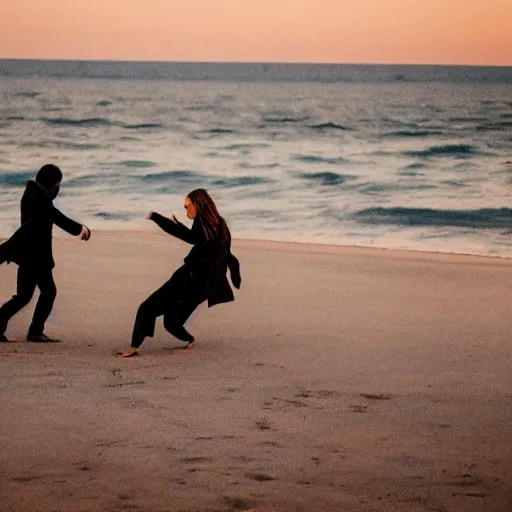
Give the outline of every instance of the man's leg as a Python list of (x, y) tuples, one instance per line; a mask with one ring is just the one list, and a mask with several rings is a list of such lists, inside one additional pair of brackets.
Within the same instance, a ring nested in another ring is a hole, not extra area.
[(57, 292), (56, 286), (53, 277), (52, 269), (42, 269), (37, 272), (36, 277), (36, 283), (40, 291), (40, 295), (36, 306), (31, 324), (28, 333), (29, 338), (42, 336), (44, 332), (44, 326), (46, 321), (51, 313)]
[(30, 302), (34, 293), (36, 285), (36, 277), (32, 269), (22, 266), (18, 267), (17, 280), (17, 285), (16, 294), (0, 308), (0, 335), (4, 335), (7, 326), (10, 319)]

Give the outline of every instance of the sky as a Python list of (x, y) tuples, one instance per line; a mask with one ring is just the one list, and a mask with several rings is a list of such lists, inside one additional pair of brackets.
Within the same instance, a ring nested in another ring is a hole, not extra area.
[(512, 0), (0, 0), (0, 58), (32, 58), (55, 59), (180, 61), (346, 63), (512, 65)]

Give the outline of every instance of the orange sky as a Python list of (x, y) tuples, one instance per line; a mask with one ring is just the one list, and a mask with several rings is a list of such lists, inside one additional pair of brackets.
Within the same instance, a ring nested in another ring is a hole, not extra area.
[(16, 0), (2, 1), (0, 9), (0, 58), (31, 58), (193, 61), (322, 62), (345, 63), (428, 63), (484, 65), (512, 65), (512, 0)]

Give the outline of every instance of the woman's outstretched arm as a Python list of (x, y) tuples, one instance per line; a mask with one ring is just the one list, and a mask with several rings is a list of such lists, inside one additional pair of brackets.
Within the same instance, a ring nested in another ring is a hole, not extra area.
[(161, 215), (155, 212), (150, 212), (147, 217), (149, 219), (155, 222), (162, 230), (171, 235), (182, 240), (187, 243), (194, 245), (206, 242), (202, 229), (195, 229), (195, 222), (192, 229), (190, 229), (178, 221), (175, 216), (168, 218)]

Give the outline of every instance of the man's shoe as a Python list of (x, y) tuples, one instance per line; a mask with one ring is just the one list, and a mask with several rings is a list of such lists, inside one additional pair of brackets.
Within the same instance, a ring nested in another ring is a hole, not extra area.
[(60, 341), (50, 338), (43, 333), (38, 335), (30, 334), (28, 335), (27, 340), (27, 341), (31, 342), (46, 343), (52, 343)]
[(4, 334), (0, 334), (0, 342), (8, 342), (9, 340), (7, 338)]

